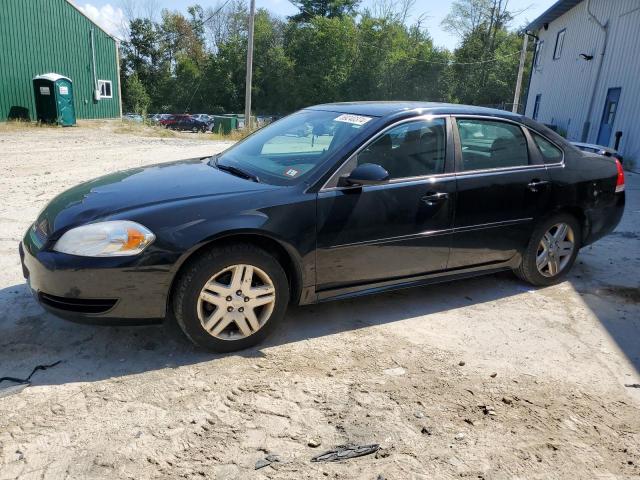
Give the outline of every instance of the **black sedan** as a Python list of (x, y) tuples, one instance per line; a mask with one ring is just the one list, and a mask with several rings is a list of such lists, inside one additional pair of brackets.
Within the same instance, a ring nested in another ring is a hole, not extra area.
[(82, 321), (123, 324), (174, 316), (186, 335), (199, 346), (224, 352), (247, 347), (261, 341), (283, 317), (289, 304), (307, 304), (507, 270), (538, 287), (560, 282), (575, 262), (578, 250), (613, 231), (622, 216), (625, 202), (623, 169), (615, 159), (583, 153), (549, 129), (529, 119), (503, 111), (458, 105), (395, 102), (327, 104), (304, 109), (267, 126), (219, 155), (123, 171), (81, 184), (53, 199), (26, 234), (20, 247), (25, 276), (41, 305), (57, 315)]
[(168, 124), (167, 128), (175, 130), (198, 132), (205, 132), (210, 129), (210, 122), (205, 121), (191, 116), (184, 115), (177, 118), (176, 121)]

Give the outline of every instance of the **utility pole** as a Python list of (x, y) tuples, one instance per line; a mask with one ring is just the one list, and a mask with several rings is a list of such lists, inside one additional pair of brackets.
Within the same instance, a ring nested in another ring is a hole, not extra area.
[(248, 49), (247, 56), (246, 79), (245, 106), (245, 128), (251, 128), (251, 107), (252, 85), (253, 56), (254, 42), (255, 2), (256, 0), (250, 0), (250, 5), (248, 29)]
[(520, 100), (523, 73), (526, 56), (528, 41), (528, 35), (525, 30), (524, 35), (523, 45), (520, 57), (519, 66), (515, 91), (512, 112), (517, 114), (518, 107)]

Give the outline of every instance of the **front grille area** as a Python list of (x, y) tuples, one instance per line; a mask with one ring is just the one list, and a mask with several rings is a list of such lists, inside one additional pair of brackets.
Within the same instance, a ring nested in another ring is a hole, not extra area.
[(76, 298), (60, 297), (40, 292), (38, 295), (40, 302), (50, 307), (60, 310), (77, 313), (94, 314), (98, 314), (107, 312), (116, 304), (117, 300), (115, 299), (82, 299)]

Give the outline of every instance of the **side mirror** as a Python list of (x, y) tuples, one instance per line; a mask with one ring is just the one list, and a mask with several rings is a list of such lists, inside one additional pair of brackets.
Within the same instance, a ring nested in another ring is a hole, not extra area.
[(389, 180), (389, 173), (381, 166), (377, 164), (367, 163), (358, 166), (347, 176), (341, 178), (338, 186), (360, 186), (380, 184)]

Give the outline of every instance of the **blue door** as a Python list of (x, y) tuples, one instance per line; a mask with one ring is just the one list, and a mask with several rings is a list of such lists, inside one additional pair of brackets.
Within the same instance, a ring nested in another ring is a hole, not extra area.
[(618, 108), (618, 104), (621, 92), (621, 88), (610, 88), (608, 91), (601, 122), (598, 135), (597, 144), (604, 146), (609, 146), (611, 135), (616, 114)]

